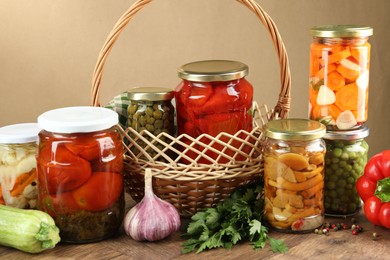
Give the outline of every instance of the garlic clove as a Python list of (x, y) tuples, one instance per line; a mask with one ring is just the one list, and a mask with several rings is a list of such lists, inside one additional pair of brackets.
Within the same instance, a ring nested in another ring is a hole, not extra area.
[(324, 85), (320, 86), (317, 98), (317, 104), (320, 105), (329, 105), (335, 103), (336, 99), (336, 95), (335, 94), (331, 89)]
[(358, 71), (362, 70), (361, 69), (361, 67), (357, 64), (347, 59), (344, 59), (340, 61), (340, 64), (345, 67), (351, 70)]
[(363, 72), (356, 80), (356, 85), (362, 90), (366, 90), (368, 88), (369, 80), (369, 71), (367, 70)]
[(157, 241), (165, 238), (174, 232), (179, 230), (181, 222), (180, 220), (180, 216), (176, 208), (171, 204), (159, 198), (153, 193), (152, 186), (152, 176), (150, 168), (145, 170), (145, 194), (143, 199), (126, 214), (124, 222), (124, 228), (127, 235), (138, 241)]
[(357, 123), (356, 119), (354, 115), (350, 110), (346, 110), (346, 111), (341, 112), (336, 120), (336, 127), (337, 125), (338, 129), (343, 130), (349, 129), (355, 126)]

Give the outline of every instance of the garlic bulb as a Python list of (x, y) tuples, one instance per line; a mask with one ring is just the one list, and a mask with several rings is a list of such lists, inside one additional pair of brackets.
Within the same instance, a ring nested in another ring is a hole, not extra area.
[(127, 235), (131, 236), (134, 240), (141, 241), (147, 240), (148, 241), (157, 241), (165, 238), (175, 231), (179, 230), (181, 222), (179, 214), (176, 208), (169, 203), (159, 198), (153, 193), (152, 186), (152, 174), (150, 169), (146, 169), (145, 174), (145, 193), (143, 199), (126, 214), (124, 222), (124, 228)]

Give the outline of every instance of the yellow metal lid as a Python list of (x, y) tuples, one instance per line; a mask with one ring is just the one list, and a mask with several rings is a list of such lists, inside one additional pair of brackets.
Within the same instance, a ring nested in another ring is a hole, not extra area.
[(373, 33), (373, 28), (367, 26), (355, 25), (324, 25), (320, 26), (316, 26), (312, 28), (311, 27), (310, 33), (312, 36), (317, 37), (334, 37), (338, 38), (349, 37), (367, 37), (372, 35)]
[(172, 99), (174, 95), (174, 91), (170, 89), (166, 88), (156, 87), (135, 87), (137, 88), (130, 89), (128, 92), (128, 96), (129, 100), (134, 100), (153, 101), (170, 100)]
[(207, 60), (203, 61), (192, 62), (181, 66), (178, 70), (178, 76), (183, 79), (191, 81), (200, 82), (225, 81), (229, 81), (245, 77), (248, 73), (248, 66), (243, 63), (237, 61), (223, 60)]
[(265, 126), (265, 135), (271, 138), (281, 140), (311, 140), (321, 138), (326, 134), (326, 127), (322, 123), (313, 120), (303, 119), (293, 118), (295, 119), (285, 119), (273, 120), (269, 122)]

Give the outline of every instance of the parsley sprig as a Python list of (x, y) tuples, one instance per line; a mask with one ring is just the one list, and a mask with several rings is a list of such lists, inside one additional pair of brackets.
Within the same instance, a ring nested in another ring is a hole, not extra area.
[(221, 247), (229, 249), (240, 241), (250, 241), (254, 249), (264, 248), (268, 239), (272, 251), (282, 253), (287, 252), (288, 248), (283, 241), (271, 238), (268, 234), (268, 229), (261, 223), (263, 208), (263, 197), (262, 186), (257, 183), (235, 191), (229, 198), (219, 203), (213, 208), (204, 209), (193, 215), (187, 228), (187, 232), (182, 236), (187, 239), (183, 244), (183, 253), (188, 253), (196, 250), (196, 254), (208, 249)]

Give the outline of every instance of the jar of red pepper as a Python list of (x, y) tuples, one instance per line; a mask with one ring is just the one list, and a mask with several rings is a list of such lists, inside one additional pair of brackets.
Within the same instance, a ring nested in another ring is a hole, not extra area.
[[(240, 130), (244, 130), (250, 132), (252, 129), (252, 116), (253, 86), (244, 78), (248, 73), (248, 66), (238, 61), (222, 60), (207, 60), (189, 63), (180, 67), (178, 71), (178, 75), (183, 81), (175, 88), (175, 97), (176, 101), (178, 133), (179, 135), (184, 133), (192, 137), (196, 138), (203, 134), (208, 134), (214, 138), (222, 132), (230, 134), (235, 134)], [(220, 151), (224, 147), (213, 143), (212, 147)], [(211, 151), (208, 155), (215, 160), (216, 156)], [(211, 141), (204, 137), (203, 142), (207, 144)], [(226, 162), (225, 158), (220, 158), (218, 162)], [(204, 149), (201, 146), (196, 149)], [(205, 163), (211, 163), (206, 160)]]
[(113, 111), (105, 108), (95, 107), (69, 107), (49, 111), (39, 116), (38, 121), (39, 126), (42, 130), (39, 134), (39, 146), (37, 160), (39, 208), (52, 216), (60, 230), (61, 240), (65, 242), (78, 243), (97, 241), (113, 235), (120, 227), (124, 214), (123, 165), (123, 150), (121, 138), (115, 127), (118, 122), (118, 115)]

